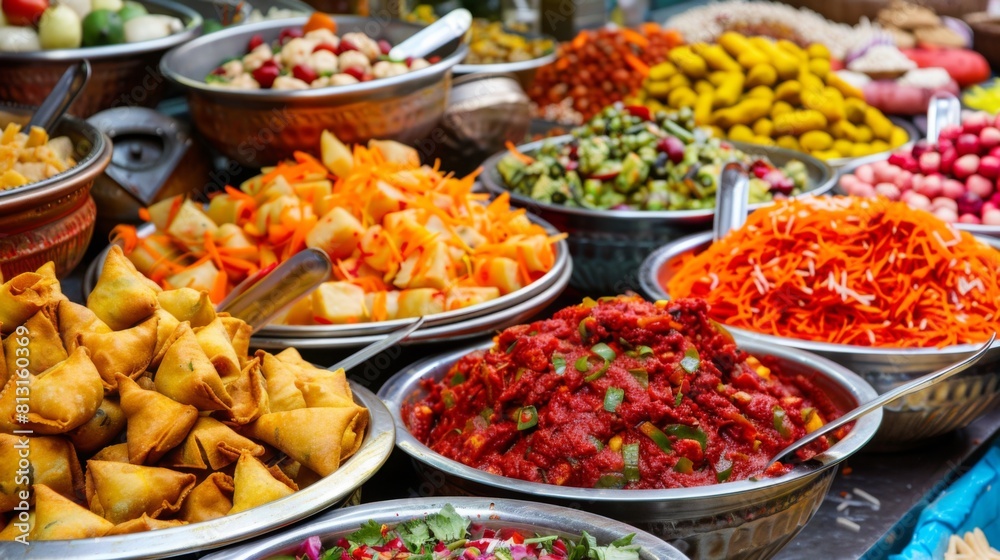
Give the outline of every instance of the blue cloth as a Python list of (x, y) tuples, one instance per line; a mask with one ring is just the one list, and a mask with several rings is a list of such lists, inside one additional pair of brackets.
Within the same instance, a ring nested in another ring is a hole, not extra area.
[(919, 518), (910, 542), (901, 553), (890, 556), (890, 560), (933, 560), (943, 558), (951, 534), (961, 535), (977, 527), (981, 528), (994, 548), (1000, 546), (1000, 449), (993, 446), (971, 470), (956, 481), (936, 499), (924, 509)]

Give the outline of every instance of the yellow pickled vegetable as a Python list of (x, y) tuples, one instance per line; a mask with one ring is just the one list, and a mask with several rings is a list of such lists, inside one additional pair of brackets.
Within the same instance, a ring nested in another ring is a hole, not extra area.
[(870, 144), (864, 143), (855, 143), (853, 152), (849, 155), (852, 157), (860, 157), (870, 155), (875, 153)]
[(698, 98), (698, 96), (691, 88), (685, 87), (681, 87), (671, 91), (667, 98), (667, 102), (670, 107), (677, 109), (684, 107), (689, 107), (693, 106)]
[(849, 157), (853, 152), (854, 144), (848, 140), (838, 139), (833, 142), (832, 148), (845, 157)]
[(771, 105), (769, 101), (765, 99), (753, 98), (748, 98), (731, 107), (717, 110), (712, 114), (713, 122), (720, 127), (727, 128), (737, 124), (749, 125), (758, 119), (768, 115)]
[(884, 115), (880, 111), (870, 106), (865, 113), (865, 124), (871, 128), (873, 134), (876, 139), (886, 141), (891, 138), (894, 127), (893, 123)]
[(807, 66), (801, 66), (797, 75), (797, 78), (802, 87), (802, 91), (811, 90), (821, 90), (825, 85), (822, 79), (811, 72)]
[(842, 139), (853, 142), (855, 141), (859, 141), (859, 133), (857, 127), (846, 119), (832, 124), (830, 127), (830, 131), (836, 139)]
[(754, 123), (752, 129), (755, 135), (762, 136), (771, 137), (774, 129), (774, 126), (772, 121), (766, 118), (761, 118)]
[(691, 47), (694, 51), (704, 59), (710, 69), (718, 71), (735, 72), (743, 71), (738, 62), (729, 55), (723, 47), (717, 44), (711, 45), (704, 43), (697, 43)]
[(738, 102), (743, 91), (744, 81), (744, 75), (740, 72), (727, 72), (725, 78), (718, 84), (715, 93), (713, 103), (713, 108), (721, 108), (733, 106)]
[(787, 113), (792, 112), (794, 109), (792, 105), (785, 101), (775, 101), (770, 112), (770, 116), (773, 120), (776, 116)]
[(715, 92), (715, 87), (711, 83), (706, 80), (698, 80), (693, 87), (694, 91), (700, 95), (703, 95)]
[(690, 78), (698, 79), (706, 75), (707, 71), (707, 65), (705, 60), (694, 52), (690, 46), (680, 46), (671, 49), (668, 56), (669, 60), (677, 66), (680, 71)]
[(836, 150), (831, 149), (827, 150), (814, 151), (810, 154), (819, 159), (823, 160), (827, 160), (836, 159), (844, 156)]
[(712, 113), (714, 97), (714, 92), (710, 91), (700, 94), (694, 106), (694, 118), (696, 125), (702, 126), (711, 124), (712, 120)]
[(828, 123), (824, 115), (817, 110), (796, 110), (776, 116), (773, 121), (776, 133), (782, 135), (788, 134), (798, 136), (810, 131), (825, 129)]
[(711, 125), (707, 127), (712, 133), (712, 136), (718, 138), (722, 138), (726, 137), (726, 133), (723, 129), (715, 125)]
[(827, 150), (833, 145), (833, 139), (827, 132), (820, 130), (813, 130), (802, 134), (799, 140), (801, 147), (811, 152)]
[(743, 68), (748, 69), (761, 64), (769, 64), (770, 60), (767, 54), (756, 49), (752, 49), (740, 53), (737, 57), (737, 61)]
[(896, 126), (893, 129), (889, 142), (892, 148), (896, 148), (904, 144), (909, 141), (909, 135), (903, 128)]
[(874, 137), (873, 130), (866, 125), (860, 125), (856, 127), (856, 134), (855, 141), (858, 143), (862, 143), (866, 144), (871, 142)]
[(863, 124), (865, 121), (865, 116), (868, 106), (862, 99), (854, 98), (847, 98), (845, 101), (845, 114), (847, 119), (854, 124)]
[[(728, 31), (718, 37), (717, 43), (723, 47), (731, 57), (738, 57), (742, 54), (757, 50), (746, 37), (736, 32)], [(750, 68), (748, 67), (744, 65), (745, 68)]]
[(835, 72), (829, 72), (826, 77), (826, 81), (829, 86), (836, 89), (846, 98), (855, 98), (863, 101), (864, 96), (862, 91), (844, 80)]
[(646, 84), (645, 89), (648, 95), (656, 98), (663, 99), (669, 94), (672, 88), (669, 82), (652, 82)]
[(871, 148), (874, 153), (878, 153), (887, 151), (891, 149), (888, 143), (882, 140), (874, 140), (871, 144)]
[(788, 135), (784, 135), (777, 138), (776, 143), (779, 147), (791, 150), (800, 151), (801, 149), (798, 140), (795, 136)]
[(819, 90), (804, 89), (801, 95), (802, 105), (806, 108), (818, 111), (826, 117), (827, 121), (833, 123), (844, 119), (845, 115), (844, 102), (843, 96), (836, 89), (825, 87)]
[(735, 141), (751, 142), (754, 138), (754, 133), (751, 128), (743, 124), (738, 124), (729, 129), (728, 138)]
[(761, 136), (757, 135), (759, 136), (754, 136), (751, 140), (752, 143), (761, 145), (770, 146), (776, 145), (773, 139), (767, 136)]
[(775, 42), (776, 46), (782, 50), (790, 54), (802, 62), (807, 62), (809, 59), (808, 53), (796, 44), (786, 39), (782, 39)]
[(757, 86), (746, 92), (745, 96), (749, 98), (757, 98), (766, 99), (770, 102), (774, 102), (774, 91), (770, 88), (766, 86)]
[(828, 60), (824, 59), (812, 59), (808, 61), (808, 67), (811, 73), (822, 79), (827, 79), (830, 72), (830, 64)]
[(811, 59), (822, 59), (829, 60), (831, 57), (831, 53), (825, 45), (821, 43), (813, 43), (808, 46), (806, 50)]
[(691, 85), (691, 81), (687, 75), (678, 73), (672, 76), (667, 80), (671, 88), (690, 87)]
[(775, 88), (775, 99), (779, 101), (783, 101), (793, 106), (797, 106), (801, 104), (801, 100), (800, 97), (802, 89), (802, 85), (799, 81), (790, 80), (782, 83)]
[(794, 56), (778, 48), (776, 44), (766, 37), (754, 37), (749, 40), (753, 46), (766, 55), (774, 66), (779, 77), (783, 80), (793, 79), (798, 73), (802, 62)]
[(777, 73), (774, 67), (767, 63), (762, 63), (754, 66), (748, 71), (746, 81), (747, 87), (766, 86), (773, 86), (777, 79)]
[(656, 65), (651, 68), (648, 77), (650, 81), (661, 81), (669, 79), (672, 76), (677, 73), (677, 69), (671, 62), (667, 61)]

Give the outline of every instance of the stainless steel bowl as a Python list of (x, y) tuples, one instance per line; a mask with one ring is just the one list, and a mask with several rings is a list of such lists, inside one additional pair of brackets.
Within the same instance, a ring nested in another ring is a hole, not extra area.
[[(509, 191), (497, 169), (498, 162), (508, 154), (499, 153), (486, 160), (481, 178), (484, 185), (492, 194), (510, 193), (512, 203), (540, 216), (560, 230), (569, 233), (569, 248), (575, 267), (572, 285), (580, 290), (597, 295), (622, 293), (639, 289), (638, 268), (648, 254), (666, 243), (692, 233), (710, 228), (715, 209), (672, 211), (592, 210), (538, 202), (527, 196)], [(802, 161), (807, 169), (810, 185), (807, 195), (821, 195), (833, 188), (836, 178), (834, 171), (829, 165), (812, 156), (784, 149), (738, 142), (729, 142), (738, 149), (749, 154), (768, 157), (772, 162), (780, 166), (792, 160)], [(529, 156), (548, 142), (563, 144), (574, 139), (570, 134), (523, 145), (517, 149)]]
[[(856, 162), (838, 169), (837, 181), (835, 185), (835, 192), (839, 194), (846, 194), (846, 192), (841, 186), (840, 181), (843, 176), (854, 173), (857, 168), (863, 165), (869, 164), (888, 159), (890, 153), (886, 153), (872, 159), (868, 159)], [(1000, 226), (995, 226), (979, 224), (954, 223), (953, 226), (957, 229), (977, 235), (995, 237), (1000, 237)]]
[[(292, 157), (294, 151), (317, 152), (322, 131), (329, 130), (347, 144), (364, 143), (373, 138), (390, 139), (412, 144), (426, 137), (438, 123), (446, 108), (452, 68), (465, 57), (469, 48), (457, 39), (435, 52), (443, 60), (428, 67), (402, 75), (355, 84), (296, 91), (269, 90), (238, 90), (215, 87), (205, 83), (205, 77), (225, 59), (243, 55), (252, 36), (259, 35), (266, 41), (274, 41), (283, 29), (302, 26), (308, 18), (298, 17), (237, 26), (196, 39), (167, 53), (160, 66), (164, 75), (187, 90), (191, 116), (197, 128), (220, 152), (243, 165), (253, 167), (271, 165)], [(398, 21), (334, 15), (339, 33), (362, 32), (397, 44), (420, 30), (421, 26)]]
[[(910, 448), (930, 438), (964, 427), (1000, 402), (1000, 349), (994, 349), (977, 366), (916, 393), (894, 401), (885, 407), (884, 422), (867, 450), (891, 451)], [(899, 385), (968, 357), (979, 347), (974, 345), (959, 345), (942, 348), (881, 348), (817, 342), (767, 335), (727, 326), (734, 334), (762, 345), (790, 347), (815, 353), (831, 360), (859, 374), (881, 394)], [(640, 273), (643, 293), (651, 299), (670, 299), (663, 287), (679, 269), (682, 255), (700, 253), (712, 243), (711, 231), (676, 241), (651, 254), (643, 264)], [(1000, 240), (980, 238), (994, 247), (1000, 249)]]
[[(613, 490), (565, 487), (524, 481), (491, 474), (449, 459), (431, 450), (412, 435), (401, 417), (401, 406), (421, 399), (427, 394), (421, 383), (425, 379), (440, 380), (457, 360), (474, 350), (489, 347), (492, 343), (481, 343), (423, 360), (398, 373), (387, 382), (378, 393), (390, 409), (395, 420), (398, 447), (416, 459), (426, 477), (439, 488), (442, 495), (511, 496), (561, 504), (603, 515), (634, 525), (672, 543), (693, 558), (759, 559), (772, 556), (802, 529), (822, 502), (835, 474), (835, 465), (860, 449), (874, 435), (881, 419), (881, 412), (875, 412), (859, 420), (848, 435), (814, 460), (780, 477), (755, 481), (729, 482), (712, 486), (661, 490)], [(737, 335), (737, 343), (751, 354), (773, 356), (785, 372), (804, 375), (828, 395), (834, 405), (844, 411), (876, 397), (876, 391), (856, 374), (823, 358), (785, 347), (766, 345)]]
[(198, 13), (182, 4), (167, 0), (140, 0), (150, 13), (170, 15), (180, 18), (185, 24), (184, 30), (165, 38), (135, 43), (99, 47), (0, 53), (0, 99), (37, 106), (42, 102), (67, 68), (83, 59), (89, 60), (92, 66), (92, 76), (87, 86), (69, 109), (70, 114), (84, 118), (104, 109), (117, 106), (154, 106), (160, 99), (165, 88), (165, 80), (158, 67), (160, 59), (166, 51), (193, 38), (200, 33), (203, 21)]
[[(63, 117), (49, 134), (53, 137), (68, 136), (75, 147), (74, 158), (78, 163), (71, 169), (47, 179), (9, 190), (0, 190), (0, 269), (6, 277), (33, 270), (50, 260), (55, 261), (58, 276), (67, 275), (80, 261), (92, 236), (96, 215), (93, 201), (89, 195), (94, 180), (101, 175), (110, 162), (112, 153), (111, 141), (92, 125), (71, 117)], [(34, 109), (22, 106), (0, 103), (0, 129), (10, 122), (26, 124)]]
[(601, 546), (634, 532), (633, 544), (641, 545), (640, 560), (683, 560), (687, 558), (674, 547), (641, 530), (585, 511), (517, 500), (457, 497), (453, 498), (420, 498), (377, 502), (327, 514), (287, 532), (209, 555), (202, 560), (263, 560), (281, 554), (294, 555), (304, 540), (315, 535), (320, 537), (325, 546), (333, 546), (340, 537), (345, 537), (369, 520), (386, 524), (398, 523), (437, 512), (450, 503), (458, 513), (488, 528), (512, 527), (541, 534), (555, 534), (569, 538), (578, 539), (583, 531), (595, 537)]
[(488, 64), (460, 64), (456, 66), (454, 71), (456, 75), (462, 75), (480, 73), (508, 73), (514, 75), (522, 87), (526, 90), (533, 84), (538, 69), (555, 61), (557, 57), (557, 48), (558, 42), (553, 38), (546, 35), (527, 33), (521, 33), (505, 30), (508, 33), (536, 39), (550, 39), (554, 42), (552, 52), (537, 58), (522, 61)]
[(136, 558), (165, 558), (213, 549), (247, 540), (286, 526), (351, 498), (355, 491), (383, 465), (391, 453), (394, 439), (394, 425), (384, 404), (372, 392), (351, 381), (355, 402), (369, 409), (370, 423), (362, 445), (357, 453), (344, 462), (336, 472), (293, 494), (246, 511), (209, 521), (171, 528), (133, 534), (84, 539), (53, 541), (33, 541), (26, 546), (5, 546), (2, 556), (6, 560), (56, 558), (80, 560), (120, 560)]

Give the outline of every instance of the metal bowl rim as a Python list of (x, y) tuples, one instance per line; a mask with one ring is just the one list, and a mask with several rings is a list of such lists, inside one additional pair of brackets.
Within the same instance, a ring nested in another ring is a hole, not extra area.
[[(0, 211), (4, 210), (4, 206), (20, 203), (23, 198), (36, 198), (60, 193), (79, 175), (90, 173), (97, 167), (110, 162), (112, 148), (111, 140), (101, 131), (85, 120), (65, 114), (56, 126), (63, 125), (80, 133), (93, 143), (90, 151), (71, 168), (46, 179), (8, 190), (0, 190)], [(30, 115), (37, 107), (16, 103), (0, 102), (0, 111), (7, 110), (16, 113), (26, 113)], [(38, 192), (48, 190), (53, 192)]]
[[(805, 340), (766, 334), (726, 325), (727, 329), (735, 335), (764, 344), (775, 344), (807, 351), (828, 354), (847, 354), (884, 357), (889, 359), (897, 357), (916, 357), (924, 355), (955, 354), (973, 353), (982, 345), (972, 344), (962, 344), (943, 347), (921, 348), (874, 347), (831, 343)], [(657, 249), (644, 260), (640, 268), (639, 278), (642, 289), (650, 299), (670, 299), (670, 295), (660, 286), (658, 278), (659, 272), (668, 262), (686, 252), (700, 248), (712, 242), (713, 232), (701, 232), (686, 236)], [(977, 239), (996, 248), (1000, 248), (1000, 240), (977, 237)]]
[[(837, 175), (834, 189), (840, 189), (840, 182), (843, 176), (854, 173), (858, 167), (864, 165), (886, 160), (899, 149), (889, 152), (885, 152), (874, 157), (855, 162), (837, 169)], [(951, 225), (959, 230), (968, 232), (975, 235), (983, 235), (987, 236), (1000, 237), (1000, 226), (994, 226), (979, 224), (968, 224), (957, 222), (951, 223)]]
[[(506, 193), (521, 207), (538, 208), (550, 213), (619, 222), (631, 222), (637, 220), (655, 222), (664, 221), (711, 220), (715, 213), (715, 209), (689, 210), (658, 210), (654, 211), (632, 210), (594, 210), (540, 202), (522, 194), (514, 192), (495, 180), (494, 173), (498, 175), (497, 166), (501, 159), (507, 156), (507, 152), (501, 152), (493, 155), (484, 162), (481, 180), (486, 188), (495, 196)], [(826, 179), (811, 189), (797, 196), (816, 196), (824, 194), (833, 188), (837, 181), (836, 172), (830, 165), (808, 154), (776, 147), (752, 144), (736, 141), (724, 140), (743, 152), (765, 149), (770, 152), (782, 154), (818, 168), (826, 175)], [(519, 151), (526, 154), (536, 151), (546, 143), (564, 144), (576, 139), (571, 133), (528, 143), (518, 146)], [(772, 204), (768, 202), (749, 205), (752, 210)]]
[(74, 49), (60, 49), (19, 52), (0, 53), (0, 62), (48, 62), (86, 59), (93, 61), (115, 58), (132, 57), (160, 50), (166, 50), (181, 44), (195, 37), (201, 30), (204, 20), (198, 12), (180, 3), (169, 0), (137, 0), (144, 4), (150, 4), (173, 11), (182, 19), (187, 19), (183, 30), (164, 38), (125, 44), (91, 47), (82, 47)]
[[(564, 533), (570, 532), (555, 525), (561, 521), (568, 521), (575, 527), (593, 533), (592, 529), (624, 535), (635, 532), (633, 543), (641, 546), (640, 560), (679, 560), (688, 558), (673, 546), (647, 532), (625, 523), (582, 510), (550, 504), (514, 499), (481, 497), (444, 496), (400, 499), (368, 503), (325, 514), (286, 533), (269, 537), (205, 556), (202, 560), (246, 560), (263, 558), (313, 535), (322, 537), (348, 531), (371, 519), (386, 523), (397, 523), (435, 512), (448, 504), (453, 505), (460, 515), (486, 525), (502, 525), (506, 523), (533, 525), (542, 530)], [(503, 519), (504, 514), (521, 516)]]
[[(881, 409), (860, 418), (848, 435), (808, 464), (798, 465), (785, 475), (756, 481), (744, 480), (699, 487), (647, 490), (601, 489), (566, 487), (525, 481), (488, 473), (445, 457), (430, 449), (411, 434), (401, 417), (401, 406), (431, 371), (445, 364), (452, 364), (467, 353), (492, 346), (493, 342), (481, 342), (421, 360), (402, 370), (384, 384), (377, 394), (390, 410), (396, 426), (397, 446), (416, 460), (446, 473), (483, 485), (529, 494), (569, 500), (600, 502), (624, 502), (631, 503), (696, 500), (706, 500), (779, 489), (788, 485), (800, 484), (817, 476), (859, 450), (875, 435), (882, 418)], [(735, 334), (739, 347), (757, 355), (769, 355), (793, 361), (816, 370), (837, 384), (856, 399), (858, 404), (877, 398), (877, 392), (868, 382), (846, 368), (826, 358), (785, 346), (769, 346)]]
[[(160, 62), (160, 69), (164, 76), (192, 92), (224, 98), (263, 102), (312, 101), (335, 102), (340, 98), (360, 94), (381, 93), (423, 78), (432, 78), (447, 71), (464, 59), (468, 52), (468, 46), (460, 42), (455, 51), (430, 66), (401, 75), (354, 84), (297, 90), (247, 89), (234, 89), (214, 87), (201, 80), (190, 78), (180, 73), (174, 66), (174, 61), (187, 57), (193, 57), (198, 49), (210, 50), (213, 43), (235, 36), (249, 36), (259, 32), (304, 25), (309, 19), (303, 15), (298, 17), (269, 20), (236, 26), (203, 36), (176, 47), (166, 53)], [(378, 21), (374, 19), (358, 16), (336, 15), (334, 21)], [(391, 20), (385, 25), (396, 24), (411, 27), (417, 32), (423, 26), (399, 20)]]
[[(349, 381), (356, 400), (368, 409), (370, 419), (367, 433), (358, 451), (344, 462), (337, 471), (290, 495), (246, 511), (212, 520), (182, 526), (131, 534), (84, 539), (31, 542), (28, 547), (18, 547), (24, 558), (61, 556), (84, 560), (163, 557), (216, 548), (254, 537), (311, 516), (349, 495), (377, 472), (392, 452), (395, 428), (389, 411), (377, 396), (354, 381)], [(372, 458), (362, 461), (366, 456), (372, 454)]]
[(551, 51), (539, 57), (521, 61), (485, 64), (458, 64), (454, 69), (454, 73), (463, 75), (479, 73), (517, 73), (535, 70), (555, 61), (558, 55), (559, 41), (552, 36), (541, 33), (516, 31), (503, 26), (503, 33), (520, 36), (528, 39), (543, 40), (550, 40), (553, 45)]

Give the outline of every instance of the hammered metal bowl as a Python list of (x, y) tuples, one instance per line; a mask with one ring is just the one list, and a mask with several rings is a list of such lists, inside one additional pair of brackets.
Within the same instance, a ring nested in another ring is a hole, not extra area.
[[(481, 178), (485, 187), (494, 195), (509, 193), (513, 204), (540, 216), (559, 230), (570, 234), (568, 240), (575, 267), (571, 284), (582, 291), (597, 295), (612, 295), (640, 289), (638, 269), (645, 258), (654, 250), (671, 241), (711, 227), (715, 209), (672, 211), (594, 210), (538, 202), (527, 196), (509, 191), (496, 166), (507, 153), (499, 153), (486, 160)], [(837, 176), (829, 165), (809, 155), (784, 149), (738, 142), (728, 142), (743, 152), (757, 156), (765, 156), (779, 167), (792, 160), (802, 161), (806, 166), (809, 179), (808, 195), (821, 195), (833, 188)], [(517, 149), (530, 156), (548, 142), (563, 144), (573, 140), (570, 134), (523, 145)], [(762, 205), (751, 205), (751, 209), (756, 208)]]
[[(555, 62), (557, 56), (556, 47), (551, 52), (539, 57), (527, 60), (511, 62), (486, 64), (458, 64), (454, 70), (456, 76), (481, 73), (505, 73), (513, 76), (526, 91), (534, 82), (535, 76), (539, 68)], [(543, 34), (515, 32), (505, 28), (505, 33), (513, 34), (535, 39), (551, 39), (554, 46), (559, 44), (554, 38)]]
[(162, 558), (198, 558), (201, 552), (256, 538), (265, 533), (285, 527), (333, 506), (359, 499), (357, 491), (387, 460), (393, 448), (394, 426), (388, 411), (374, 394), (352, 381), (351, 386), (355, 401), (369, 410), (370, 419), (369, 426), (361, 447), (332, 474), (292, 494), (249, 510), (207, 521), (147, 532), (82, 539), (50, 541), (32, 541), (26, 546), (0, 548), (3, 560), (67, 559), (80, 560), (114, 560)]
[[(694, 559), (762, 559), (771, 557), (801, 530), (819, 507), (834, 478), (836, 465), (865, 445), (877, 430), (882, 416), (878, 410), (860, 419), (845, 438), (811, 461), (782, 476), (763, 480), (729, 482), (711, 486), (660, 490), (618, 490), (565, 487), (524, 481), (491, 474), (449, 459), (433, 451), (414, 437), (402, 419), (400, 411), (403, 404), (417, 402), (427, 394), (423, 380), (440, 380), (455, 362), (472, 351), (489, 347), (491, 342), (454, 350), (416, 363), (392, 377), (378, 393), (391, 411), (396, 425), (397, 446), (416, 460), (420, 473), (443, 495), (499, 496), (544, 501), (586, 510), (631, 524), (669, 542)], [(756, 356), (773, 356), (783, 371), (808, 377), (840, 410), (847, 410), (876, 397), (876, 392), (868, 383), (847, 369), (821, 357), (786, 347), (767, 345), (736, 335), (737, 345)]]
[[(295, 151), (316, 153), (322, 131), (329, 130), (346, 144), (364, 143), (373, 138), (390, 139), (412, 144), (426, 137), (439, 122), (447, 104), (452, 68), (465, 57), (468, 48), (457, 39), (435, 52), (443, 60), (428, 67), (401, 75), (356, 84), (295, 91), (271, 90), (239, 90), (214, 87), (205, 82), (205, 77), (225, 59), (243, 55), (252, 36), (259, 35), (267, 42), (275, 40), (283, 29), (302, 26), (308, 19), (299, 17), (238, 26), (199, 38), (169, 52), (160, 63), (163, 74), (187, 90), (191, 117), (199, 131), (220, 152), (242, 165), (253, 167), (272, 165), (292, 157)], [(334, 19), (340, 34), (358, 31), (397, 44), (420, 30), (421, 26), (398, 21), (336, 15)]]
[(92, 66), (92, 74), (89, 83), (69, 109), (69, 113), (84, 119), (104, 109), (116, 106), (156, 106), (165, 90), (166, 81), (158, 68), (160, 58), (170, 49), (191, 39), (199, 34), (203, 21), (197, 12), (181, 4), (167, 0), (140, 0), (150, 13), (170, 15), (180, 18), (185, 25), (184, 30), (165, 38), (135, 43), (108, 46), (22, 52), (0, 52), (0, 100), (39, 106), (68, 67), (84, 59), (89, 60)]
[(295, 555), (303, 541), (312, 536), (319, 536), (326, 547), (335, 545), (339, 538), (345, 537), (369, 520), (382, 524), (393, 524), (435, 513), (450, 503), (459, 514), (485, 527), (495, 529), (512, 527), (544, 535), (555, 534), (576, 540), (584, 530), (595, 538), (601, 546), (631, 533), (636, 534), (631, 543), (640, 545), (639, 560), (684, 560), (688, 558), (675, 548), (650, 534), (627, 525), (580, 510), (517, 500), (459, 497), (455, 498), (419, 498), (379, 502), (330, 513), (297, 527), (291, 531), (221, 551), (207, 556), (202, 560), (262, 560), (280, 555)]
[[(103, 173), (110, 161), (112, 152), (110, 140), (94, 127), (83, 121), (64, 116), (52, 131), (51, 136), (68, 136), (74, 144), (77, 166), (50, 178), (13, 189), (0, 191), (0, 272), (6, 279), (23, 272), (32, 271), (49, 261), (54, 261), (57, 275), (61, 277), (67, 274), (79, 263), (91, 239), (96, 218), (96, 207), (89, 193), (94, 180)], [(27, 123), (34, 109), (15, 105), (0, 104), (0, 130), (10, 122)]]
[[(893, 451), (912, 448), (931, 438), (964, 427), (1000, 402), (1000, 348), (996, 348), (986, 355), (979, 364), (960, 374), (890, 403), (885, 407), (884, 420), (867, 451)], [(817, 342), (767, 335), (727, 326), (735, 334), (764, 346), (779, 346), (800, 349), (825, 357), (858, 374), (881, 394), (916, 378), (966, 358), (977, 349), (978, 345), (959, 345), (942, 348), (878, 348)], [(642, 292), (652, 300), (670, 299), (663, 287), (678, 270), (682, 256), (702, 252), (712, 241), (711, 231), (681, 239), (654, 252), (643, 264), (640, 273)], [(1000, 239), (978, 238), (994, 247), (1000, 249)]]

